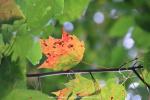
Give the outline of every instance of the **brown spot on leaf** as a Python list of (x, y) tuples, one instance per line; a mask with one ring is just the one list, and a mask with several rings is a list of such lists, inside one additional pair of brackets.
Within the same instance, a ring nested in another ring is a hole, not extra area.
[(70, 44), (69, 43), (68, 48), (72, 48), (73, 46), (74, 45)]

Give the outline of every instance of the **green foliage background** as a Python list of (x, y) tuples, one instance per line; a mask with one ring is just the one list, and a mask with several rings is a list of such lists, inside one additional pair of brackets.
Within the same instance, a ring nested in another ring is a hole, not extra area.
[[(72, 22), (74, 26), (74, 30), (71, 33), (77, 36), (85, 42), (85, 46), (86, 50), (84, 55), (83, 62), (87, 62), (90, 64), (81, 63), (77, 65), (74, 69), (86, 69), (101, 68), (101, 66), (105, 66), (105, 68), (114, 67), (119, 67), (122, 63), (127, 61), (133, 59), (129, 54), (132, 50), (137, 53), (137, 57), (140, 58), (141, 63), (144, 65), (144, 70), (142, 71), (144, 80), (145, 80), (150, 84), (150, 41), (150, 12), (150, 1), (148, 0), (129, 0), (108, 0), (6, 0), (8, 1), (2, 0), (0, 2), (0, 100), (29, 100), (31, 96), (33, 100), (51, 100), (55, 96), (50, 93), (52, 92), (64, 88), (64, 84), (68, 82), (73, 77), (64, 75), (60, 76), (53, 76), (41, 78), (39, 80), (36, 78), (26, 78), (26, 73), (43, 72), (52, 71), (50, 70), (42, 70), (36, 69), (39, 63), (42, 62), (42, 55), (40, 46), (38, 42), (39, 38), (49, 38), (47, 36), (60, 37), (61, 29), (63, 27), (63, 23), (67, 21)], [(123, 84), (127, 91), (137, 91), (137, 94), (141, 94), (142, 100), (147, 100), (149, 95), (147, 91), (145, 86), (141, 83), (139, 79), (135, 77), (136, 78), (130, 78)], [(121, 83), (124, 78), (121, 73), (101, 73), (99, 74), (94, 74), (95, 78), (99, 80), (108, 80), (112, 78), (118, 78)], [(133, 28), (132, 37), (135, 41), (135, 45), (130, 49), (125, 49), (122, 43), (125, 36), (131, 27)], [(93, 15), (98, 11), (103, 13), (105, 17), (103, 24), (96, 24), (93, 20)], [(129, 89), (130, 84), (135, 81), (140, 83), (139, 87), (135, 89)], [(110, 17), (110, 12), (114, 9), (117, 11), (114, 16), (114, 18)], [(87, 78), (90, 79), (90, 75), (83, 75)], [(109, 83), (107, 87), (112, 86)], [(126, 72), (123, 74), (128, 75)]]

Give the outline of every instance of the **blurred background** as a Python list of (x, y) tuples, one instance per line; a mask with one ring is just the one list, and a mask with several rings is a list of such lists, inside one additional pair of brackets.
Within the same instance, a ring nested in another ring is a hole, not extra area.
[[(11, 49), (7, 51), (8, 56), (3, 58), (1, 62), (1, 66), (21, 66), (27, 66), (27, 73), (46, 72), (51, 70), (38, 70), (36, 69), (38, 61), (37, 61), (41, 56), (40, 52), (37, 45), (36, 49), (32, 49), (31, 56), (27, 56), (28, 61), (24, 60), (23, 56), (30, 47), (31, 42), (27, 40), (31, 39), (27, 35), (30, 33), (32, 40), (37, 43), (40, 38), (47, 38), (50, 36), (57, 38), (61, 38), (61, 31), (62, 27), (68, 32), (73, 35), (75, 35), (79, 38), (84, 41), (85, 45), (85, 51), (83, 60), (75, 67), (72, 69), (90, 69), (118, 67), (124, 63), (129, 61), (137, 57), (141, 63), (147, 66), (149, 65), (150, 57), (150, 0), (86, 0), (64, 0), (58, 1), (56, 0), (58, 4), (62, 4), (60, 2), (64, 1), (64, 10), (62, 15), (61, 6), (59, 5), (51, 5), (52, 12), (47, 13), (49, 17), (38, 17), (41, 15), (49, 8), (44, 9), (44, 4), (37, 3), (36, 5), (35, 0), (30, 0), (34, 2), (29, 2), (18, 0), (15, 1), (20, 7), (28, 18), (27, 25), (20, 25), (25, 22), (23, 21), (14, 22), (13, 20), (5, 21), (1, 21), (1, 32), (5, 43), (10, 43), (11, 38), (19, 34), (22, 34), (20, 30), (26, 29), (29, 33), (25, 33), (19, 36), (18, 43), (14, 48), (22, 48), (20, 49)], [(99, 73), (93, 74), (96, 79), (98, 79), (101, 86), (106, 86), (105, 81), (112, 78), (116, 78), (116, 82), (122, 83), (125, 87), (127, 92), (126, 100), (148, 100), (149, 92), (145, 85), (131, 72), (112, 72), (106, 73)], [(41, 91), (49, 95), (53, 95), (50, 93), (63, 88), (65, 83), (72, 79), (74, 75), (62, 75), (60, 76), (49, 76), (41, 78), (27, 78), (27, 88)], [(149, 67), (145, 67), (147, 70), (142, 71), (141, 74), (149, 73)], [(25, 77), (21, 74), (17, 73), (15, 77)], [(125, 67), (131, 67), (132, 62), (123, 66)], [(150, 82), (150, 75), (144, 79)], [(12, 73), (17, 72), (21, 70), (16, 68)], [(82, 75), (90, 79), (91, 76), (87, 74), (88, 75)], [(1, 76), (6, 81), (7, 73), (6, 76)], [(2, 73), (8, 69), (4, 69), (0, 71)], [(12, 82), (14, 76), (8, 81)], [(52, 13), (59, 14), (61, 15), (56, 16)], [(26, 67), (22, 67), (25, 69), (20, 71), (25, 71)], [(19, 57), (22, 60), (18, 60)], [(1, 82), (4, 80), (0, 80), (0, 84)], [(9, 33), (12, 32), (11, 36)], [(8, 25), (8, 21), (10, 25)], [(39, 61), (42, 62), (42, 60)]]
[[(138, 0), (140, 1), (134, 0), (90, 0), (90, 2), (85, 8), (81, 16), (77, 19), (72, 21), (68, 21), (60, 22), (54, 19), (51, 19), (50, 22), (55, 28), (53, 32), (52, 36), (56, 37), (60, 37), (60, 33), (62, 24), (66, 31), (67, 31), (71, 34), (75, 35), (85, 42), (85, 48), (86, 48), (83, 60), (80, 64), (75, 67), (75, 69), (93, 69), (106, 67), (107, 68), (114, 67), (118, 67), (122, 64), (137, 57), (140, 59), (143, 59), (144, 54), (149, 51), (150, 41), (150, 2), (147, 0)], [(116, 78), (120, 82), (125, 82), (123, 83), (125, 86), (127, 91), (127, 95), (126, 100), (148, 100), (148, 95), (149, 93), (147, 89), (135, 75), (131, 72), (129, 77), (129, 72), (125, 73), (115, 73), (104, 73), (94, 74), (95, 78), (99, 79), (100, 84), (105, 85), (105, 80), (112, 78)], [(71, 79), (70, 76), (61, 76), (57, 77), (49, 77), (41, 79), (43, 91), (47, 92), (51, 90), (55, 90), (58, 88), (62, 88), (64, 83)], [(125, 66), (130, 67), (132, 63)], [(85, 75), (85, 76), (90, 78), (90, 75)], [(56, 86), (56, 80), (59, 85)], [(50, 83), (52, 87), (49, 89)], [(75, 12), (71, 12), (74, 14)]]

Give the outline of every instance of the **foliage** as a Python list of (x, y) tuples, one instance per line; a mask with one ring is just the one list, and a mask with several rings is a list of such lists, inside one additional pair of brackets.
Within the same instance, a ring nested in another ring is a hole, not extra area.
[[(77, 75), (76, 74), (75, 79), (71, 80), (66, 84), (66, 88), (63, 89), (56, 92), (52, 92), (57, 95), (57, 100), (69, 100), (67, 99), (72, 100), (74, 97), (74, 99), (79, 98), (82, 100), (108, 100), (113, 98), (114, 99), (124, 100), (125, 98), (125, 90), (123, 86), (115, 83), (115, 81), (110, 80), (107, 82), (108, 86), (102, 87), (99, 85), (98, 81), (94, 82), (91, 80), (85, 78), (79, 75)], [(121, 92), (121, 97), (120, 95)], [(115, 89), (115, 93), (114, 91)]]
[(69, 35), (69, 33), (68, 33), (63, 30), (62, 34), (62, 38), (60, 39), (55, 39), (51, 37), (48, 38), (50, 39), (44, 40), (44, 39), (42, 40), (41, 38), (40, 42), (43, 54), (46, 55), (47, 58), (45, 62), (41, 65), (40, 66), (39, 68), (51, 68), (55, 70), (66, 70), (71, 68), (67, 68), (67, 67), (76, 65), (77, 64), (82, 60), (84, 51), (84, 45), (83, 41), (80, 42), (78, 38), (75, 36)]
[[(138, 57), (140, 61), (144, 66), (144, 70), (138, 71), (143, 79), (150, 85), (150, 62), (149, 64), (150, 56), (150, 31), (149, 26), (150, 18), (149, 20), (150, 2), (147, 0), (141, 0), (137, 2), (136, 0), (70, 0), (0, 0), (0, 99), (5, 100), (11, 100), (9, 99), (17, 100), (21, 98), (25, 99), (42, 100), (55, 99), (53, 94), (50, 93), (57, 90), (54, 94), (58, 97), (66, 97), (71, 100), (75, 99), (75, 98), (83, 100), (94, 100), (99, 97), (103, 100), (114, 99), (124, 100), (126, 93), (130, 93), (131, 90), (134, 94), (138, 94), (134, 90), (130, 88), (131, 83), (136, 82), (140, 83), (140, 89), (144, 91), (144, 92), (138, 92), (142, 99), (147, 100), (149, 96), (145, 92), (147, 92), (142, 82), (137, 77), (133, 78), (128, 72), (93, 74), (96, 76), (96, 80), (91, 79), (91, 76), (88, 75), (84, 77), (76, 74), (74, 79), (70, 76), (53, 76), (45, 78), (26, 78), (26, 73), (31, 73), (44, 72), (56, 70), (89, 69), (101, 68), (101, 66), (106, 66), (103, 68), (118, 67), (123, 63), (136, 57)], [(54, 54), (52, 47), (47, 48), (52, 55), (56, 54), (59, 59), (55, 60), (51, 59), (43, 48), (44, 41), (49, 42), (47, 45), (53, 46), (52, 42), (57, 42), (63, 40), (65, 41), (65, 48), (57, 48)], [(60, 31), (63, 26), (66, 30), (64, 22), (69, 22), (73, 24), (73, 31), (65, 34), (60, 34)], [(43, 62), (47, 62), (46, 58), (50, 62), (55, 62), (55, 66), (49, 63), (48, 67), (56, 67), (51, 69), (38, 69), (38, 66), (43, 67)], [(35, 87), (39, 87), (39, 80), (42, 80), (41, 88), (44, 87), (42, 91), (35, 90)], [(106, 82), (106, 86), (100, 86), (98, 82), (102, 80)], [(129, 42), (133, 42), (127, 46), (131, 45), (131, 48), (126, 48), (124, 44)], [(75, 46), (71, 49), (67, 47), (70, 42)], [(118, 78), (118, 85), (111, 78)], [(68, 40), (69, 36), (73, 38), (73, 40)], [(34, 85), (34, 80), (37, 83)], [(84, 44), (80, 41), (83, 40)], [(129, 68), (129, 65), (125, 66)], [(61, 35), (63, 35), (61, 39)], [(66, 52), (68, 53), (61, 53)]]

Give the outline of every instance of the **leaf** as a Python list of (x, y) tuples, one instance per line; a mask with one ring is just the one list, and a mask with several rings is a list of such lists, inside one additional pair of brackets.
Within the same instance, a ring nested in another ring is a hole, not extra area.
[[(56, 92), (52, 92), (57, 96), (58, 99), (56, 100), (74, 100), (78, 97), (82, 97), (89, 96), (93, 94), (95, 94), (99, 92), (100, 94), (100, 91), (95, 90), (100, 88), (99, 85), (99, 83), (95, 88), (95, 83), (93, 83), (93, 81), (83, 77), (77, 74), (76, 76), (75, 74), (75, 79), (71, 80), (69, 80), (71, 81), (65, 84), (66, 86), (67, 87), (63, 89)], [(97, 95), (99, 95), (98, 93)]]
[[(133, 32), (133, 36), (132, 34), (134, 41), (135, 39), (135, 44), (138, 48), (147, 49), (150, 47), (150, 41), (149, 36), (150, 38), (150, 33), (145, 31), (140, 28), (141, 27), (136, 26)], [(139, 39), (139, 37), (140, 37), (140, 38)]]
[(67, 83), (66, 84), (66, 88), (63, 89), (56, 92), (55, 93), (56, 96), (62, 98), (60, 99), (56, 99), (59, 100), (77, 100), (75, 99), (80, 98), (82, 100), (125, 100), (126, 94), (126, 92), (124, 86), (120, 84), (118, 84), (113, 80), (115, 79), (112, 79), (108, 80), (106, 86), (102, 87), (100, 87), (98, 81), (97, 83), (97, 79), (96, 82), (93, 82), (93, 80), (88, 79), (81, 76), (77, 74), (76, 76), (75, 74), (75, 79), (71, 80)]
[[(93, 95), (91, 96), (86, 96), (81, 99), (82, 100), (105, 100), (100, 98), (102, 97), (99, 95)], [(111, 99), (110, 98), (110, 100), (111, 100)]]
[(50, 68), (56, 70), (64, 70), (71, 69), (69, 68), (77, 64), (82, 60), (84, 51), (84, 45), (83, 41), (81, 41), (75, 36), (70, 35), (67, 33), (63, 31), (62, 36), (62, 38), (60, 39), (54, 39), (53, 37), (49, 37), (49, 39), (41, 39), (41, 41), (40, 41), (43, 54), (47, 57), (46, 61), (43, 61), (45, 62), (38, 67), (40, 68)]
[(97, 87), (97, 89), (100, 88), (98, 85), (95, 89), (95, 85), (93, 81), (83, 77), (79, 75), (76, 75), (74, 80), (69, 81), (71, 82), (66, 83), (66, 86), (72, 90), (73, 92), (79, 96), (87, 96), (95, 92), (96, 90)]
[(25, 58), (27, 55), (29, 51), (32, 47), (33, 43), (33, 40), (30, 35), (25, 34), (21, 34), (21, 35), (16, 37), (14, 43), (14, 45), (12, 47), (12, 53), (13, 51), (12, 57), (12, 61), (15, 61), (19, 58)]
[(64, 0), (64, 7), (63, 14), (58, 17), (59, 21), (62, 23), (66, 21), (72, 21), (76, 19), (77, 19), (82, 16), (82, 15), (86, 9), (90, 1), (91, 0)]
[(7, 24), (3, 24), (2, 27), (1, 31), (3, 36), (3, 39), (5, 43), (5, 48), (3, 48), (3, 51), (5, 56), (10, 56), (8, 55), (12, 54), (12, 60), (15, 61), (19, 58), (23, 58), (27, 57), (28, 52), (31, 51), (33, 43), (33, 41), (32, 34), (29, 34), (29, 33), (28, 29), (27, 24), (25, 24), (24, 20), (18, 20), (20, 21), (16, 21), (11, 25)]
[(150, 72), (148, 70), (144, 70), (143, 73), (144, 80), (149, 84), (150, 84)]
[(146, 54), (145, 52), (144, 59), (144, 68), (148, 70), (146, 71), (150, 71), (150, 49)]
[(72, 91), (68, 88), (65, 88), (56, 92), (51, 92), (57, 96), (57, 100), (66, 100), (71, 92)]
[(32, 32), (32, 33), (34, 32), (35, 34), (39, 34), (51, 18), (55, 17), (59, 15), (63, 12), (64, 4), (64, 0), (43, 0), (45, 1), (41, 0), (17, 0), (17, 2), (21, 7), (26, 17), (28, 26)]
[(1, 63), (2, 56), (4, 47), (3, 37), (1, 33), (0, 35), (0, 65)]
[(24, 100), (56, 100), (54, 98), (50, 97), (49, 96), (42, 93), (38, 91), (23, 89), (15, 89), (4, 99), (7, 100), (21, 100), (19, 99)]
[(126, 92), (124, 86), (120, 84), (118, 84), (113, 80), (115, 79), (110, 79), (107, 81), (107, 85), (101, 89), (101, 92), (102, 100), (125, 100), (126, 94)]
[(39, 62), (42, 57), (42, 53), (41, 48), (39, 42), (34, 42), (31, 49), (29, 51), (27, 55), (28, 60), (34, 65), (39, 63)]
[[(26, 68), (24, 66), (26, 65), (22, 62), (21, 63), (25, 65), (21, 65), (19, 62), (11, 62), (11, 58), (9, 55), (8, 57), (4, 56), (2, 59), (0, 66), (0, 85), (1, 83), (0, 88), (1, 92), (0, 93), (0, 98), (3, 100), (5, 100), (2, 98), (6, 96), (15, 88), (22, 88), (26, 87), (26, 83), (25, 82), (26, 78), (25, 76), (26, 70), (25, 72)], [(23, 84), (20, 84), (21, 83)]]
[(129, 16), (124, 16), (126, 17), (122, 17), (116, 21), (110, 30), (109, 33), (111, 37), (123, 37), (128, 31), (129, 27), (133, 26), (134, 24), (134, 22), (133, 17)]
[(119, 46), (115, 46), (112, 50), (111, 57), (111, 61), (110, 62), (111, 66), (115, 66), (113, 65), (118, 66), (123, 62), (121, 61), (125, 60), (126, 56), (126, 52), (124, 48), (122, 47), (124, 46), (117, 45)]
[(16, 19), (20, 19), (24, 18), (24, 15), (23, 14), (17, 5), (16, 6), (15, 0), (0, 0), (0, 21), (6, 21), (4, 22)]

